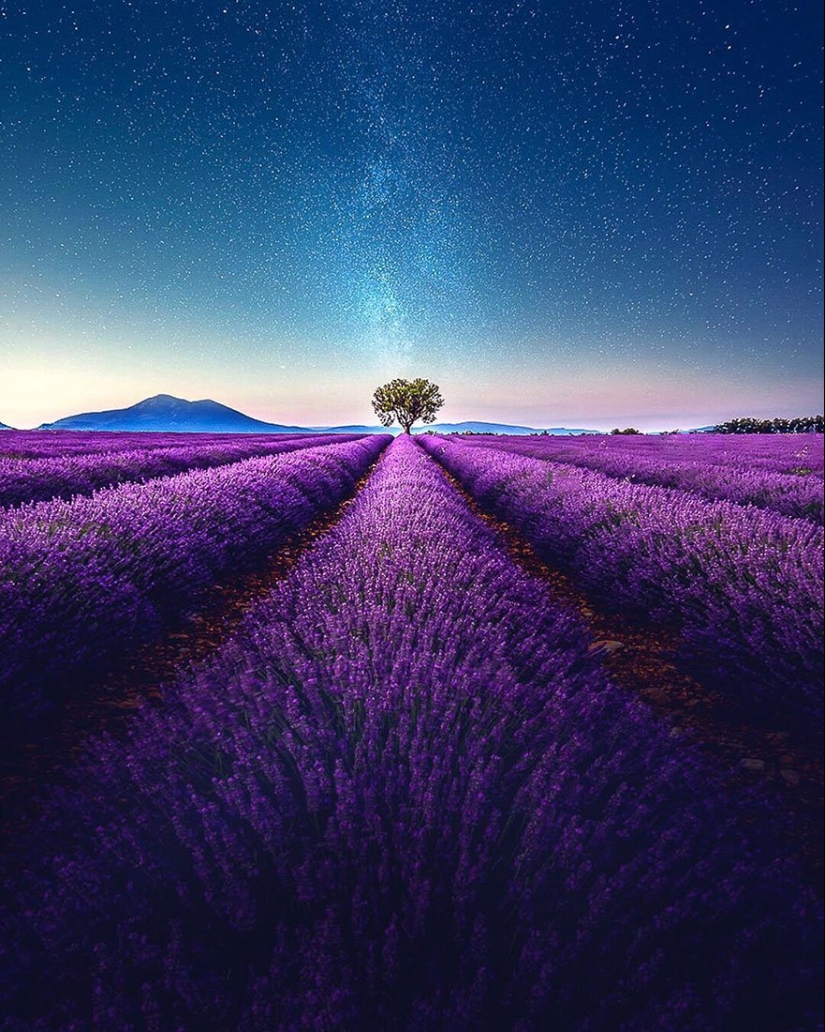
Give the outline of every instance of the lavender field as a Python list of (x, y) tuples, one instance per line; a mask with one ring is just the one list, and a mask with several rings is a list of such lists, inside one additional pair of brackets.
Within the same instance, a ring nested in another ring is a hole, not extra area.
[(5, 1030), (193, 1030), (474, 1030), (810, 1032), (822, 1027), (823, 436), (553, 438), (361, 436), (171, 438), (166, 434), (5, 433), (0, 442), (0, 699), (4, 711), (3, 940), (0, 1017)]

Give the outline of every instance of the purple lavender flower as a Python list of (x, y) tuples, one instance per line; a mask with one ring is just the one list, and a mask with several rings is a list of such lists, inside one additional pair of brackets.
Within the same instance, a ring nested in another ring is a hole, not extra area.
[(423, 443), (483, 506), (514, 525), (549, 563), (567, 570), (593, 598), (646, 620), (659, 621), (681, 629), (685, 661), (704, 679), (732, 699), (790, 721), (822, 720), (823, 531), (810, 522), (727, 502), (709, 502), (685, 492), (618, 481), (597, 472), (446, 439), (424, 438)]
[(75, 678), (87, 678), (120, 652), (152, 639), (163, 625), (194, 605), (209, 586), (232, 570), (247, 568), (303, 530), (313, 518), (345, 498), (390, 438), (381, 436), (296, 451), (104, 490), (91, 497), (34, 504), (0, 514), (0, 699), (6, 712), (23, 721), (70, 690)]
[[(130, 434), (131, 447), (114, 450), (80, 452), (75, 450), (40, 458), (4, 457), (0, 452), (0, 508), (32, 502), (90, 494), (101, 488), (128, 482), (143, 482), (157, 477), (171, 476), (191, 470), (221, 466), (256, 456), (272, 455), (333, 442), (338, 443), (357, 439), (359, 435), (341, 435), (331, 439), (317, 435), (235, 436), (202, 440), (200, 435), (181, 443), (179, 435), (149, 435), (154, 440), (131, 440), (148, 435)], [(167, 444), (169, 437), (177, 439), (171, 447)], [(86, 433), (87, 448), (94, 445)]]
[(10, 866), (5, 926), (12, 949), (3, 981), (12, 1028), (398, 1029), (774, 1029), (815, 1027), (821, 1011), (816, 974), (822, 921), (764, 800), (731, 794), (721, 773), (669, 737), (667, 726), (609, 681), (578, 618), (518, 566), (414, 441), (400, 437), (390, 446), (340, 522), (310, 549), (214, 659), (179, 680), (165, 707), (142, 711), (127, 742), (100, 742), (70, 787), (54, 796)]

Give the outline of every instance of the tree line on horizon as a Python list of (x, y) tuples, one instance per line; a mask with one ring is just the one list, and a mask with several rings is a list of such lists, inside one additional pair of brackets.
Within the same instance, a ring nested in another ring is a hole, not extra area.
[[(428, 423), (434, 422), (436, 414), (444, 403), (439, 387), (431, 381), (421, 378), (410, 380), (397, 378), (375, 390), (372, 400), (373, 408), (383, 426), (389, 427), (396, 421), (400, 424), (405, 434), (410, 434), (413, 424), (419, 420)], [(789, 418), (760, 419), (753, 417), (738, 417), (711, 427), (711, 432), (726, 434), (762, 434), (823, 433), (823, 415)], [(633, 427), (611, 429), (610, 435), (641, 435), (641, 431)], [(539, 433), (546, 435), (546, 430)]]
[(823, 415), (789, 418), (760, 419), (753, 417), (739, 417), (717, 425), (713, 428), (714, 432), (731, 434), (756, 433), (766, 434), (787, 433), (823, 433), (824, 425)]
[[(755, 417), (738, 417), (712, 427), (710, 432), (726, 434), (778, 434), (801, 433), (823, 433), (823, 415), (796, 417), (789, 419), (779, 417), (771, 419), (759, 419)], [(615, 428), (610, 431), (610, 435), (635, 435), (643, 432), (631, 427), (623, 429)], [(671, 431), (666, 433), (679, 433), (682, 431)]]

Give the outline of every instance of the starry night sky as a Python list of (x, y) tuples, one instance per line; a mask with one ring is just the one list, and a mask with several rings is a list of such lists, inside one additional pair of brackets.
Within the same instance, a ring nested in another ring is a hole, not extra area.
[(88, 409), (119, 407), (156, 393), (213, 398), (263, 419), (315, 425), (375, 421), (369, 401), (374, 387), (395, 375), (434, 378), (447, 400), (440, 418), (498, 420), (541, 426), (686, 428), (742, 415), (789, 416), (822, 411), (822, 13), (820, 0), (620, 0), (452, 2), (192, 0), (0, 1), (0, 420), (21, 427)]

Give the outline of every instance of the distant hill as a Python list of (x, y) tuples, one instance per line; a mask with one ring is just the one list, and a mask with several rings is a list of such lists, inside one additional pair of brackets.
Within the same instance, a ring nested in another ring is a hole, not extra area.
[(397, 428), (386, 428), (382, 426), (375, 425), (371, 426), (365, 425), (342, 425), (338, 426), (319, 427), (317, 426), (306, 428), (304, 432), (330, 434), (336, 433), (345, 434), (371, 434), (375, 433), (390, 434), (396, 434), (401, 431)]
[[(540, 434), (544, 433), (551, 435), (603, 434), (604, 431), (562, 428), (552, 428), (544, 430), (514, 425), (473, 421), (457, 423), (438, 423), (426, 425), (417, 425), (412, 428), (412, 434), (430, 433), (445, 434), (457, 433), (523, 435)], [(310, 432), (331, 433), (387, 433), (398, 436), (402, 431), (397, 425), (388, 428), (378, 425), (348, 425), (342, 426), (308, 428)]]
[[(37, 429), (54, 430), (235, 433), (344, 433), (348, 434), (399, 433), (399, 427), (386, 428), (376, 425), (353, 425), (310, 427), (275, 424), (255, 419), (229, 407), (209, 399), (189, 401), (161, 393), (127, 408), (78, 414), (42, 425)], [(600, 431), (555, 427), (545, 431), (523, 426), (475, 421), (456, 423), (438, 423), (413, 428), (415, 432), (528, 435), (542, 433), (561, 435), (596, 433)]]
[(8, 425), (4, 423), (0, 422), (0, 430), (9, 430), (14, 429)]
[[(516, 425), (471, 421), (456, 423), (440, 423), (413, 426), (413, 434), (429, 433), (448, 434), (456, 433), (526, 435), (546, 433), (550, 435), (601, 434), (604, 431), (563, 428), (551, 428), (544, 430)], [(401, 433), (400, 427), (395, 426), (388, 428), (382, 426), (353, 425), (349, 426), (323, 427), (311, 427), (311, 431), (329, 433), (389, 433), (395, 435)]]
[(603, 431), (557, 427), (544, 430), (516, 425), (471, 421), (456, 423), (437, 423), (429, 426), (415, 427), (413, 433), (419, 433), (429, 431), (446, 434), (451, 433), (526, 435), (546, 433), (552, 435), (599, 434)]
[(137, 403), (127, 408), (80, 414), (63, 418), (52, 423), (44, 424), (38, 429), (69, 430), (237, 433), (307, 433), (306, 428), (267, 423), (253, 418), (212, 400), (187, 401), (163, 393)]

